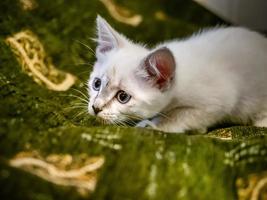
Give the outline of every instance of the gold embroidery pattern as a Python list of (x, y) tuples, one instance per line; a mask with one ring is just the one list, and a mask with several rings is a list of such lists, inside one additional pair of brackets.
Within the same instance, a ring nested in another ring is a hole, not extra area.
[(238, 178), (236, 181), (237, 192), (238, 200), (263, 200), (267, 199), (267, 172), (264, 172), (260, 174), (252, 174), (245, 178)]
[(49, 89), (56, 91), (65, 91), (69, 89), (75, 82), (76, 78), (72, 74), (61, 71), (55, 68), (50, 59), (46, 55), (43, 46), (39, 40), (36, 35), (29, 30), (25, 30), (7, 38), (6, 41), (11, 47), (13, 52), (14, 52), (22, 66), (23, 69), (28, 75), (33, 77), (34, 81), (41, 85), (45, 86)]
[(12, 159), (8, 163), (13, 167), (19, 168), (57, 185), (74, 187), (80, 194), (84, 196), (88, 196), (90, 192), (94, 191), (96, 186), (97, 180), (97, 170), (103, 166), (104, 162), (104, 157), (89, 157), (85, 154), (81, 154), (73, 156), (68, 154), (51, 154), (43, 158), (38, 152), (32, 151), (34, 152), (22, 152), (18, 154)]
[(214, 131), (210, 132), (213, 134), (209, 134), (208, 137), (212, 137), (217, 138), (223, 140), (232, 140), (233, 138), (231, 130), (227, 130), (221, 129), (219, 130)]
[(28, 10), (33, 10), (38, 7), (38, 5), (36, 1), (34, 0), (20, 0), (21, 5), (23, 10), (30, 11)]
[(100, 0), (100, 2), (102, 2), (109, 12), (112, 17), (118, 21), (132, 26), (138, 26), (142, 21), (143, 20), (141, 15), (137, 14), (134, 14), (127, 9), (123, 7), (116, 5), (113, 0)]
[(266, 145), (261, 143), (257, 141), (243, 141), (242, 143), (238, 145), (234, 148), (227, 152), (225, 152), (225, 158), (224, 163), (232, 167), (235, 166), (246, 165), (256, 163), (259, 161), (263, 162), (265, 161), (266, 163), (267, 159), (267, 152)]

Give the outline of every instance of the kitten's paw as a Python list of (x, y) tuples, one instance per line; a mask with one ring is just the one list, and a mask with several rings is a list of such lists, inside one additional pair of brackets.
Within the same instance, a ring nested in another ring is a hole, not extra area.
[(136, 127), (141, 127), (142, 128), (149, 127), (156, 128), (156, 125), (152, 122), (149, 120), (144, 120), (136, 124)]

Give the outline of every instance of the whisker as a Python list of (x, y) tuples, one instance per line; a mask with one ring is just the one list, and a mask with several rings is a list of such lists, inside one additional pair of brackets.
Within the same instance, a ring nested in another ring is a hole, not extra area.
[(89, 75), (91, 71), (92, 70), (85, 70), (87, 71), (83, 71), (77, 74), (77, 76), (83, 75), (84, 74), (88, 74)]
[[(102, 40), (98, 38), (96, 38), (90, 37), (89, 39), (94, 42), (96, 43), (103, 42), (109, 44), (110, 42), (103, 40)], [(107, 34), (107, 36), (108, 36), (108, 35)]]
[(83, 82), (83, 88), (85, 88), (88, 92), (90, 90), (89, 86), (89, 82), (90, 80), (89, 79)]
[(135, 115), (128, 114), (124, 113), (120, 113), (123, 115), (127, 117), (128, 118), (139, 120), (143, 120), (143, 118), (139, 116)]
[(87, 109), (87, 106), (81, 105), (83, 106), (71, 106), (71, 108), (82, 108)]
[(70, 88), (73, 90), (77, 92), (82, 95), (82, 96), (86, 98), (86, 100), (89, 100), (89, 97), (81, 91), (74, 88)]
[(121, 114), (126, 117), (128, 118), (125, 120), (125, 121), (131, 125), (135, 125), (137, 123), (133, 120), (137, 118), (134, 116), (129, 115), (125, 114)]
[(83, 63), (79, 63), (73, 64), (77, 66), (80, 65), (87, 65), (92, 67), (95, 66), (91, 63), (87, 62)]
[(71, 110), (80, 109), (86, 111), (87, 111), (87, 105), (70, 105), (72, 106), (65, 107), (64, 110), (67, 111)]
[(100, 121), (104, 124), (108, 124), (108, 121), (107, 120), (102, 118), (97, 118), (101, 120)]
[(127, 113), (122, 113), (120, 114), (124, 116), (128, 119), (124, 120), (126, 121), (126, 125), (136, 126), (135, 125), (137, 124), (135, 120), (141, 121), (142, 119), (143, 121), (143, 118), (136, 115), (126, 114)]
[(86, 111), (83, 111), (79, 112), (76, 116), (75, 114), (74, 118), (71, 119), (74, 120), (78, 118), (80, 116), (86, 114)]
[(119, 120), (116, 120), (115, 122), (124, 127), (127, 125), (123, 122)]
[(89, 105), (87, 103), (81, 102), (76, 102), (78, 103), (73, 103), (74, 106), (83, 106), (87, 107)]
[(172, 119), (167, 116), (167, 115), (160, 112), (157, 113), (157, 114), (166, 119), (170, 120)]
[(89, 103), (88, 99), (83, 99), (82, 97), (72, 94), (68, 96), (73, 97), (77, 97), (75, 98), (82, 100), (80, 101), (84, 102), (88, 104)]
[(127, 120), (127, 123), (132, 126), (135, 126), (136, 124), (137, 123), (131, 120)]
[(90, 50), (91, 54), (92, 52), (95, 57), (95, 53), (91, 47), (90, 47), (86, 44), (78, 40), (74, 40), (79, 43), (85, 47)]
[(120, 125), (116, 120), (112, 120), (111, 123), (116, 125), (119, 126)]
[(94, 42), (98, 43), (98, 38), (89, 37), (90, 40)]

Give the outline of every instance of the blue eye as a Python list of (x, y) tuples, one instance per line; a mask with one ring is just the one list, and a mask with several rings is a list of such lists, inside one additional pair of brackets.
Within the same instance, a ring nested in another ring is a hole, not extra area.
[(124, 91), (122, 90), (120, 90), (116, 95), (117, 100), (122, 104), (124, 104), (128, 102), (129, 102), (130, 98), (131, 100), (131, 95), (130, 95)]
[(96, 77), (93, 81), (92, 86), (95, 91), (99, 91), (101, 86), (101, 79), (97, 78)]

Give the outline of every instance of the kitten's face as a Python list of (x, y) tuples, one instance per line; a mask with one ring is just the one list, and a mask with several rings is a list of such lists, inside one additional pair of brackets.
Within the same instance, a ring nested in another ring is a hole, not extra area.
[[(119, 124), (124, 121), (132, 122), (132, 120), (138, 120), (150, 118), (156, 115), (168, 104), (171, 97), (168, 92), (168, 88), (172, 78), (165, 84), (163, 83), (168, 75), (168, 71), (156, 68), (148, 69), (148, 65), (156, 64), (155, 57), (151, 56), (152, 54), (146, 48), (132, 43), (112, 29), (101, 17), (97, 17), (98, 31), (98, 45), (96, 51), (97, 60), (95, 64), (88, 83), (90, 100), (88, 106), (88, 110), (91, 115), (96, 115), (101, 118), (110, 123), (115, 123)], [(158, 72), (163, 73), (164, 77), (160, 76), (157, 79)], [(167, 52), (166, 50), (159, 50), (164, 51), (163, 54)], [(161, 59), (159, 64), (162, 64)], [(153, 61), (151, 57), (155, 59)]]

